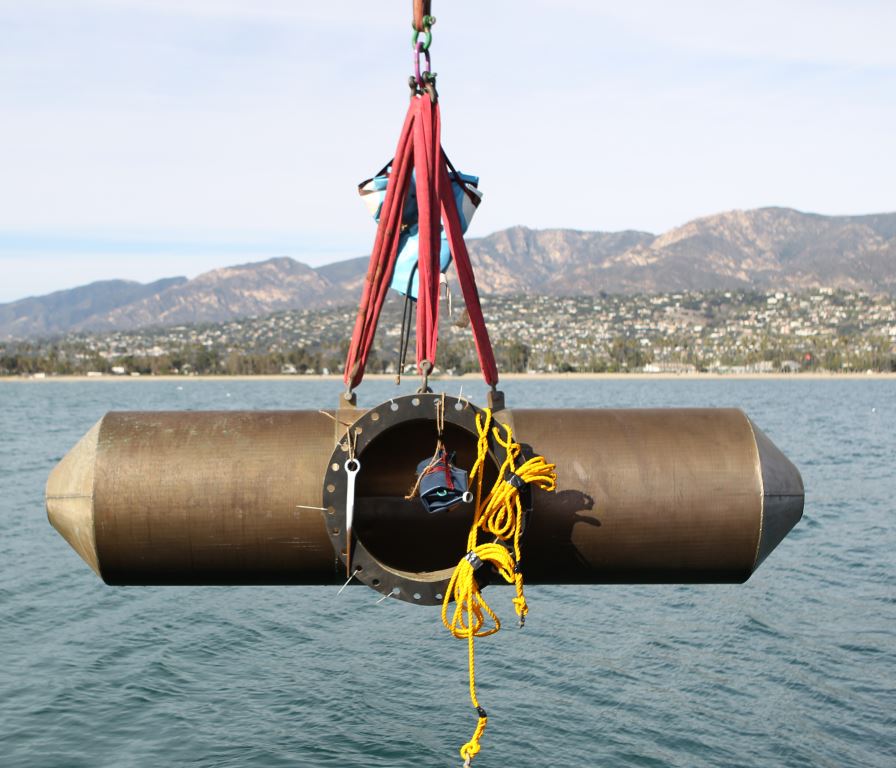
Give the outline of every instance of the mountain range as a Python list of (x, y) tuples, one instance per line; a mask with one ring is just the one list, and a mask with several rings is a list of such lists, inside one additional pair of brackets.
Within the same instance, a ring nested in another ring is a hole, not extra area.
[[(783, 208), (763, 208), (745, 211), (732, 211), (697, 219), (659, 235), (636, 231), (608, 233), (561, 229), (535, 230), (516, 226), (467, 243), (482, 294), (579, 295), (583, 294), (756, 289), (803, 290), (820, 286), (896, 294), (896, 213), (856, 216), (824, 216)], [(367, 271), (368, 256), (314, 268), (286, 256), (214, 270), (189, 280), (179, 276), (145, 284), (116, 279), (0, 305), (0, 339), (19, 339), (81, 331), (127, 330), (150, 326), (221, 321), (289, 309), (311, 309), (356, 303)]]

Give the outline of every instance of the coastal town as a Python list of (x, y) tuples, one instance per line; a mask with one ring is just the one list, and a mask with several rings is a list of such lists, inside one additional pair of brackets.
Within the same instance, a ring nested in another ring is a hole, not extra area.
[[(896, 299), (892, 296), (819, 288), (799, 293), (783, 291), (682, 292), (647, 295), (601, 294), (587, 297), (484, 296), (483, 305), (500, 369), (506, 372), (551, 373), (592, 372), (709, 373), (896, 372)], [(120, 332), (71, 334), (53, 339), (0, 342), (0, 376), (101, 375), (240, 375), (263, 374), (312, 375), (341, 373), (356, 311), (348, 306), (321, 310), (294, 310), (214, 324), (185, 325)], [(459, 301), (442, 300), (443, 316), (438, 365), (442, 374), (460, 375), (477, 369), (477, 361), (467, 316)], [(403, 366), (399, 359), (402, 301), (395, 295), (386, 303), (368, 372), (395, 373)], [(412, 351), (403, 368), (412, 369)]]

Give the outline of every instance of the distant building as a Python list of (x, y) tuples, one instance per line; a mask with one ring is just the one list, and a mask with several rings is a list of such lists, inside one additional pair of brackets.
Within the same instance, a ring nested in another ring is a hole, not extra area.
[(662, 373), (687, 374), (696, 373), (696, 365), (676, 362), (653, 362), (644, 366), (642, 370), (646, 373)]

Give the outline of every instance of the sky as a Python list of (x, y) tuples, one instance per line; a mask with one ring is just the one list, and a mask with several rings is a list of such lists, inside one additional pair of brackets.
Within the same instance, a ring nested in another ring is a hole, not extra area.
[[(368, 253), (375, 231), (355, 188), (391, 158), (407, 105), (411, 61), (409, 0), (351, 0), (329, 3), (294, 0), (0, 0), (0, 303), (111, 278), (145, 281), (285, 255), (315, 266)], [(458, 169), (480, 176), (485, 197), (469, 234), (477, 237), (509, 226), (662, 232), (691, 219), (725, 210), (777, 205), (830, 215), (896, 211), (896, 3), (891, 1), (753, 0), (749, 3), (641, 0), (433, 0), (433, 68), (438, 74), (444, 145)]]

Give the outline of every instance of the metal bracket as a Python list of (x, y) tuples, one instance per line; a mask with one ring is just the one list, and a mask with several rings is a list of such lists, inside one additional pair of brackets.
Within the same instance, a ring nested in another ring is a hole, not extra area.
[[(351, 556), (351, 568), (356, 580), (383, 594), (415, 604), (436, 605), (442, 602), (453, 568), (441, 571), (412, 572), (391, 567), (377, 559), (358, 535), (357, 515), (363, 514), (364, 500), (363, 492), (354, 499), (352, 528), (355, 533), (350, 550), (345, 546), (349, 489), (345, 467), (346, 454), (338, 444), (331, 455), (323, 482), (322, 503), (325, 524), (338, 559), (344, 563)], [(366, 411), (348, 408), (341, 410), (343, 414), (355, 413), (357, 417), (349, 426), (356, 434), (355, 455), (361, 463), (365, 462), (364, 451), (387, 431), (409, 422), (417, 422), (428, 432), (433, 430), (437, 404), (443, 395), (420, 393), (392, 399)], [(465, 400), (445, 395), (444, 421), (469, 432), (472, 440), (477, 438), (476, 415), (483, 412)], [(490, 437), (490, 453), (496, 468), (501, 463), (496, 459), (504, 449)], [(489, 575), (482, 568), (480, 580), (484, 585)]]
[(334, 442), (338, 445), (343, 439), (347, 433), (350, 425), (356, 421), (361, 413), (361, 409), (357, 408), (357, 396), (355, 392), (351, 391), (347, 391), (340, 394), (338, 403), (335, 414), (335, 427)]
[(503, 392), (494, 388), (487, 393), (487, 406), (494, 412), (506, 409), (505, 408), (505, 397)]

